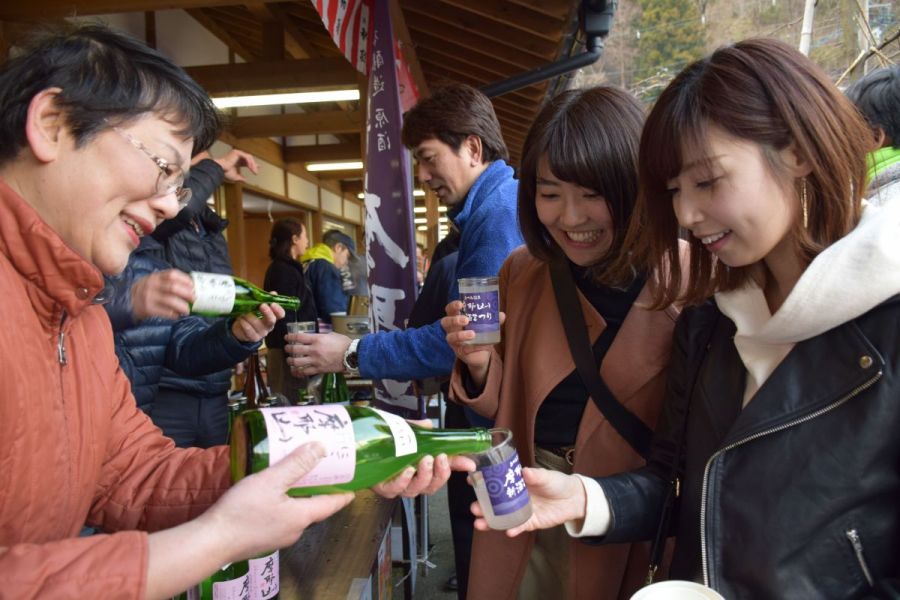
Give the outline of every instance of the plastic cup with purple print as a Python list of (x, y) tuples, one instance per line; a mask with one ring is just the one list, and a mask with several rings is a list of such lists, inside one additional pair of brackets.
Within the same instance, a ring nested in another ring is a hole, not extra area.
[(498, 277), (474, 277), (472, 278), (460, 278), (458, 282), (460, 295), (460, 300), (463, 304), (463, 313), (470, 319), (465, 329), (477, 332), (475, 338), (464, 343), (469, 344), (495, 344), (501, 342), (501, 335), (499, 313), (500, 300)]
[(503, 530), (518, 526), (528, 520), (532, 514), (532, 507), (527, 489), (522, 476), (522, 469), (517, 452), (513, 444), (512, 432), (504, 428), (495, 428), (490, 430), (492, 437), (492, 448), (487, 451), (469, 456), (476, 462), (477, 468), (469, 477), (488, 526), (492, 529)]

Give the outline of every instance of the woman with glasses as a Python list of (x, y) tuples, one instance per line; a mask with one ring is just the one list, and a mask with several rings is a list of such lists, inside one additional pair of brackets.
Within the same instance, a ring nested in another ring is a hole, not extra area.
[[(109, 320), (100, 305), (106, 276), (125, 269), (130, 252), (165, 219), (173, 218), (186, 197), (181, 188), (192, 154), (213, 144), (220, 117), (204, 91), (174, 64), (141, 44), (101, 27), (84, 27), (46, 36), (0, 66), (0, 298), (13, 325), (0, 329), (0, 590), (14, 598), (167, 598), (188, 588), (223, 565), (293, 543), (306, 526), (342, 508), (353, 496), (346, 494), (298, 500), (285, 496), (285, 490), (319, 461), (321, 446), (305, 446), (279, 464), (230, 488), (227, 448), (177, 449), (136, 406), (115, 355)], [(275, 305), (261, 307), (262, 318), (249, 323), (259, 336), (269, 330), (284, 311)], [(105, 533), (83, 538), (76, 537), (84, 523)]]

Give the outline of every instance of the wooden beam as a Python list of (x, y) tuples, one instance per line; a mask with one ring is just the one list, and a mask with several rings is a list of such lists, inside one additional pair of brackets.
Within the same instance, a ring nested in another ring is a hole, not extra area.
[(265, 4), (265, 8), (269, 13), (283, 24), (286, 37), (286, 45), (288, 50), (294, 58), (299, 58), (316, 57), (320, 55), (309, 40), (306, 32), (299, 28), (294, 20), (281, 4), (269, 2)]
[(239, 117), (232, 120), (229, 130), (236, 136), (240, 138), (265, 137), (346, 133), (360, 133), (363, 127), (363, 117), (360, 111), (345, 112), (339, 111), (308, 113)]
[(357, 85), (356, 73), (343, 57), (241, 63), (188, 67), (184, 70), (211, 94), (260, 92), (278, 90), (282, 91), (299, 89), (322, 90), (341, 88), (351, 88)]
[(573, 16), (580, 3), (574, 2), (571, 0), (506, 0), (510, 3), (526, 7), (530, 9), (548, 16), (558, 18), (565, 18), (565, 15)]
[(357, 143), (352, 143), (330, 144), (324, 144), (304, 146), (289, 146), (284, 148), (283, 155), (286, 163), (305, 163), (313, 161), (340, 161), (361, 160), (360, 145)]
[[(102, 14), (155, 11), (175, 9), (190, 10), (212, 7), (235, 5), (235, 0), (46, 0), (36, 1), (11, 0), (0, 3), (0, 20), (38, 20), (48, 18), (97, 15)], [(243, 4), (263, 4), (265, 0), (244, 0)]]
[(227, 46), (230, 51), (240, 56), (246, 61), (253, 61), (258, 58), (254, 53), (227, 30), (221, 26), (218, 20), (209, 15), (201, 9), (193, 9), (187, 11), (189, 15)]
[(260, 33), (262, 41), (262, 56), (263, 60), (272, 61), (279, 61), (285, 59), (285, 31), (283, 25), (280, 21), (273, 19), (269, 19), (261, 22), (260, 27)]
[(359, 193), (363, 192), (363, 180), (343, 180), (340, 184), (342, 192), (352, 194), (355, 198)]
[(362, 180), (364, 173), (363, 169), (354, 169), (352, 170), (318, 171), (314, 173), (321, 180)]
[[(478, 87), (497, 80), (494, 76), (482, 70), (452, 64), (445, 60), (436, 58), (432, 61), (430, 56), (426, 59), (423, 54), (421, 60), (430, 76), (438, 75), (450, 81), (465, 83)], [(511, 98), (515, 98), (525, 103), (540, 103), (543, 99), (543, 92), (539, 86), (546, 86), (546, 82), (540, 82), (527, 87), (503, 95)]]
[[(525, 34), (511, 25), (487, 21), (482, 17), (456, 9), (451, 6), (436, 2), (421, 2), (421, 0), (400, 0), (405, 15), (415, 14), (426, 15), (445, 24), (465, 31), (471, 38), (470, 44), (475, 45), (481, 44), (483, 39), (492, 40), (548, 60), (556, 59), (558, 51), (559, 40), (553, 42)], [(472, 35), (480, 39), (471, 39)]]
[(531, 35), (540, 37), (555, 43), (559, 42), (565, 34), (568, 23), (554, 19), (524, 6), (516, 6), (505, 0), (444, 0), (449, 4), (499, 24), (504, 24)]
[(432, 48), (443, 47), (448, 51), (455, 52), (462, 51), (464, 56), (469, 56), (473, 58), (488, 57), (507, 66), (506, 70), (511, 73), (530, 70), (542, 66), (548, 62), (545, 58), (523, 53), (503, 44), (485, 40), (476, 45), (471, 44), (471, 38), (463, 31), (444, 26), (440, 23), (424, 16), (410, 15), (409, 22), (415, 25), (414, 30), (417, 42), (421, 46)]

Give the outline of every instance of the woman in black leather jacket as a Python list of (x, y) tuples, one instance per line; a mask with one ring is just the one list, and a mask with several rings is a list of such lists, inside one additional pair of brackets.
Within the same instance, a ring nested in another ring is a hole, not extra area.
[[(679, 493), (668, 532), (676, 537), (670, 577), (704, 582), (728, 599), (888, 597), (900, 573), (900, 259), (900, 204), (865, 205), (865, 155), (875, 140), (855, 110), (819, 68), (788, 45), (772, 40), (749, 40), (722, 49), (684, 69), (661, 95), (646, 122), (641, 144), (640, 167), (642, 194), (628, 239), (635, 241), (637, 263), (662, 266), (669, 277), (657, 287), (655, 300), (660, 307), (676, 299), (689, 305), (677, 327), (669, 378), (669, 397), (646, 468), (597, 480), (526, 469), (534, 510), (532, 520), (509, 534), (566, 522), (570, 533), (601, 544), (654, 538), (673, 478)], [(678, 229), (687, 230), (691, 251), (689, 266), (678, 261)]]

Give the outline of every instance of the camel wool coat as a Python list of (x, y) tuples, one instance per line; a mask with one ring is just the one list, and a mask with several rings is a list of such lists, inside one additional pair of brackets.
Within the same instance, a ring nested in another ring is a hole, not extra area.
[[(511, 254), (500, 271), (500, 304), (507, 317), (502, 332), (502, 342), (493, 348), (484, 391), (474, 399), (467, 396), (461, 362), (457, 360), (451, 380), (451, 398), (496, 421), (496, 426), (511, 428), (522, 465), (534, 467), (534, 426), (539, 407), (551, 391), (575, 369), (551, 284), (549, 266), (522, 247)], [(640, 307), (650, 305), (650, 290), (645, 286), (627, 315), (603, 361), (599, 372), (615, 397), (649, 426), (655, 427), (664, 396), (676, 311), (673, 307), (653, 312)], [(592, 545), (571, 538), (570, 597), (576, 600), (628, 599), (643, 583), (649, 561), (649, 543)], [(533, 534), (526, 533), (510, 540), (503, 531), (475, 532), (467, 597), (473, 600), (515, 599), (533, 546)], [(588, 398), (576, 438), (574, 472), (595, 478), (641, 467), (644, 461), (599, 412), (593, 400)], [(579, 291), (579, 297), (592, 345), (606, 327), (602, 317)]]

